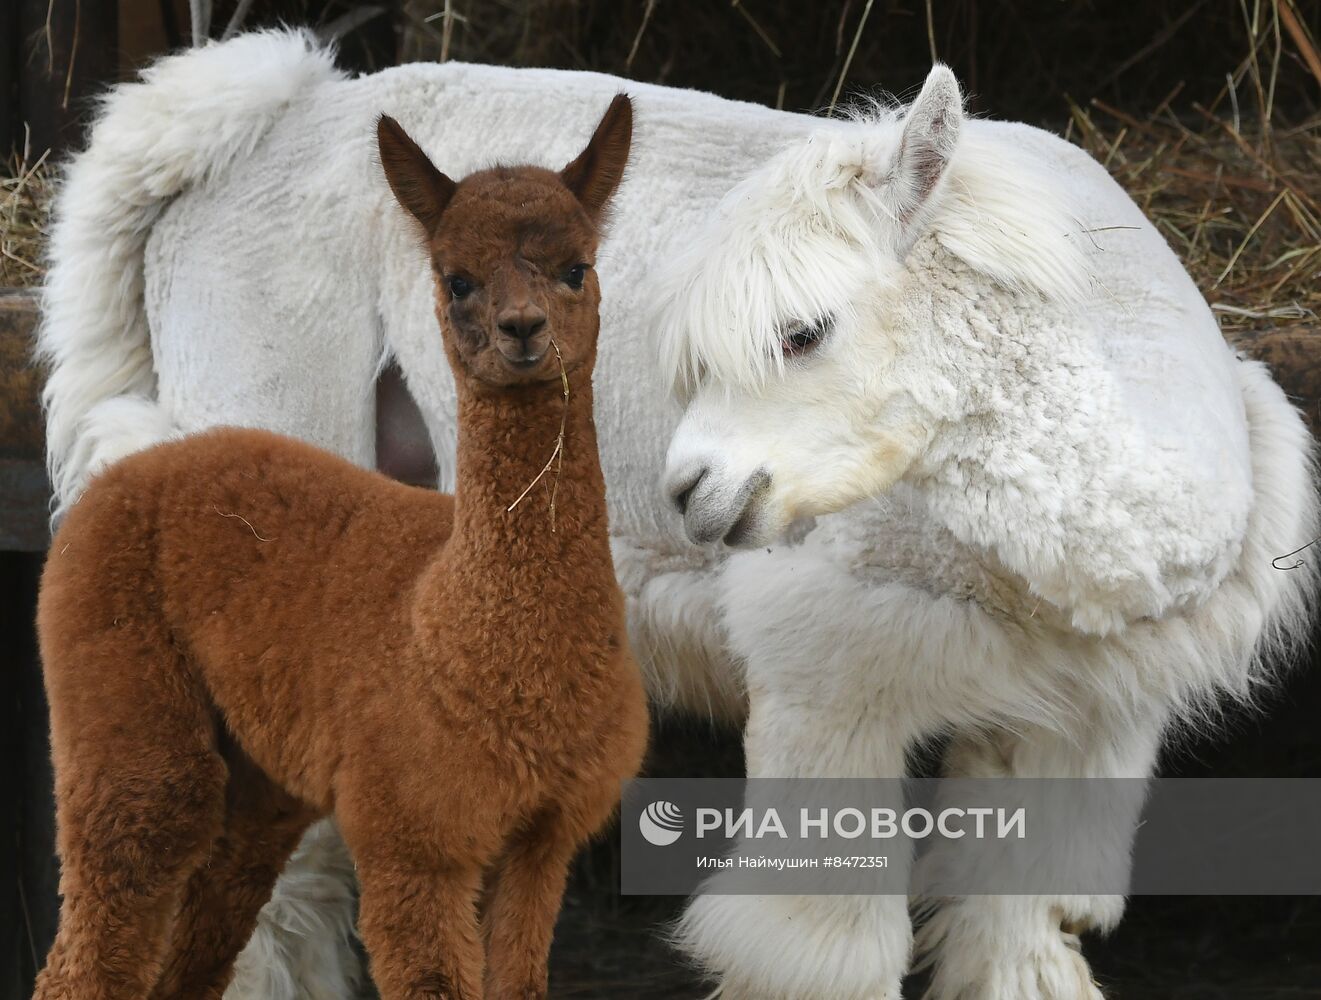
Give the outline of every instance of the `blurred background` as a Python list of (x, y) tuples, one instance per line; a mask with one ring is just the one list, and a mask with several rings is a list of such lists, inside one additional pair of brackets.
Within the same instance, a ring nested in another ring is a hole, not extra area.
[[(38, 373), (28, 362), (48, 209), (60, 156), (79, 145), (98, 92), (169, 50), (265, 24), (308, 24), (339, 47), (341, 64), (361, 73), (416, 60), (458, 60), (592, 70), (805, 112), (829, 114), (857, 96), (912, 95), (935, 59), (950, 64), (964, 84), (972, 113), (1028, 121), (1059, 132), (1093, 152), (1153, 218), (1201, 286), (1230, 340), (1269, 363), (1319, 429), (1321, 383), (1321, 0), (814, 0), (222, 0), (0, 0), (0, 424), (0, 639), (8, 667), (0, 673), (0, 1000), (26, 997), (53, 930), (55, 878), (44, 701), (31, 631), (35, 587), (47, 538)], [(1135, 899), (1118, 933), (1086, 947), (1107, 994), (1125, 1000), (1321, 998), (1321, 900), (1286, 898)], [(619, 898), (613, 845), (606, 841), (578, 865), (554, 952), (554, 997), (702, 997), (702, 982), (664, 943), (662, 932), (678, 901)], [(1215, 740), (1184, 733), (1165, 756), (1165, 774), (1321, 777), (1321, 673), (1314, 662), (1301, 665), (1257, 713), (1235, 712)], [(651, 774), (739, 774), (738, 736), (699, 720), (659, 719)]]

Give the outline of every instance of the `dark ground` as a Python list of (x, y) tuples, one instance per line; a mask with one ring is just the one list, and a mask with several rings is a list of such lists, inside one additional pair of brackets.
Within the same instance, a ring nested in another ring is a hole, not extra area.
[[(1321, 899), (1314, 897), (1172, 897), (1131, 899), (1126, 919), (1109, 939), (1086, 941), (1084, 949), (1109, 1000), (1308, 1000), (1321, 997)], [(569, 1000), (699, 1000), (712, 990), (663, 940), (665, 923), (678, 915), (680, 900), (620, 899), (575, 888), (567, 899), (552, 960), (552, 996)], [(911, 978), (903, 995), (921, 997), (921, 983)]]

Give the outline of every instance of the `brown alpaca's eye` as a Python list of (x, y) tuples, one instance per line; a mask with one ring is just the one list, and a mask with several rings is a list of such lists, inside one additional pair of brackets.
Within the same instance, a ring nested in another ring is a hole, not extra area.
[(581, 263), (573, 266), (566, 272), (563, 279), (565, 284), (574, 289), (581, 289), (584, 283), (587, 270), (589, 265)]
[(472, 285), (468, 280), (456, 275), (452, 275), (446, 278), (446, 283), (450, 293), (454, 299), (462, 299), (468, 296), (472, 290)]

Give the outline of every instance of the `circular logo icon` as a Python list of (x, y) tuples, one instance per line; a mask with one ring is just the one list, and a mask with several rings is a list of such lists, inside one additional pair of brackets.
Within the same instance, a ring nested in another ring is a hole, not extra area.
[(661, 800), (652, 803), (644, 809), (639, 818), (639, 827), (644, 838), (654, 846), (668, 846), (677, 841), (683, 833), (683, 815), (679, 807), (668, 801)]

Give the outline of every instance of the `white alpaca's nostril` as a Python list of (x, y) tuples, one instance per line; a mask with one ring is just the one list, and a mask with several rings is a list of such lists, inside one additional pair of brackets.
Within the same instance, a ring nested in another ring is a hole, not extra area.
[(702, 467), (671, 486), (670, 491), (671, 501), (681, 515), (686, 514), (690, 497), (708, 471), (707, 467)]

